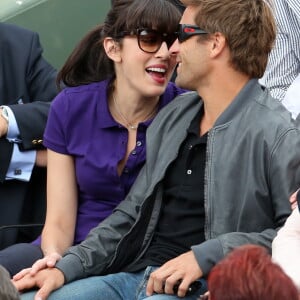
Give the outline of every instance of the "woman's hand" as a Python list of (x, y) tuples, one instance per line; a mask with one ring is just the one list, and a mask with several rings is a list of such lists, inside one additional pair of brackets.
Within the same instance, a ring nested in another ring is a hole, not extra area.
[(27, 268), (22, 270), (15, 275), (13, 276), (13, 280), (17, 281), (18, 280), (22, 279), (25, 275), (29, 274), (32, 276), (34, 276), (39, 271), (43, 269), (49, 268), (53, 268), (55, 266), (56, 262), (60, 260), (61, 259), (61, 255), (58, 253), (55, 252), (48, 255), (47, 255), (43, 258), (38, 260), (33, 264), (31, 268)]

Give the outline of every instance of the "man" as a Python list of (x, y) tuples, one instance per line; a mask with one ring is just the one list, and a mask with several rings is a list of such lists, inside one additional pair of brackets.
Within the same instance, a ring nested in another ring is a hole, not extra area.
[[(45, 204), (45, 185), (46, 175), (45, 170), (46, 160), (45, 151), (42, 146), (42, 138), (50, 102), (57, 93), (55, 82), (56, 71), (42, 56), (42, 48), (37, 34), (11, 24), (0, 23), (0, 106), (0, 158), (0, 228), (0, 249), (18, 241), (20, 237), (18, 230), (1, 227), (22, 223), (43, 223)], [(27, 240), (34, 238), (32, 231)]]
[(266, 71), (263, 79), (272, 96), (281, 101), (286, 108), (291, 112), (294, 118), (299, 114), (300, 110), (300, 42), (300, 2), (297, 0), (277, 0), (272, 2), (274, 3), (274, 11), (277, 27), (277, 35), (275, 45), (270, 54)]
[[(263, 0), (184, 0), (186, 7), (178, 31), (178, 39), (170, 49), (177, 56), (178, 66), (177, 84), (194, 91), (176, 98), (156, 118), (147, 135), (147, 158), (146, 163), (127, 198), (116, 208), (113, 214), (91, 231), (86, 240), (79, 245), (69, 249), (53, 269), (43, 270), (34, 275), (28, 274), (14, 285), (20, 290), (36, 286), (41, 287), (34, 299), (46, 299), (51, 291), (65, 284), (67, 285), (51, 294), (49, 299), (175, 299), (179, 296), (185, 299), (197, 299), (205, 290), (205, 279), (214, 265), (233, 249), (239, 246), (250, 243), (264, 246), (269, 250), (277, 229), (282, 226), (290, 211), (288, 196), (298, 186), (300, 166), (300, 133), (286, 110), (269, 95), (268, 91), (260, 86), (257, 79), (262, 77), (275, 36), (275, 23), (268, 4)], [(32, 299), (32, 294), (23, 294), (21, 299)], [(92, 275), (102, 275), (80, 280)]]

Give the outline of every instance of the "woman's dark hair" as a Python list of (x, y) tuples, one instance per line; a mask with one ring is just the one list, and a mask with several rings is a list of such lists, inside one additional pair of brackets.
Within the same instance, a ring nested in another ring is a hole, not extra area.
[(180, 12), (173, 4), (165, 0), (113, 0), (111, 8), (107, 15), (106, 19), (102, 25), (97, 26), (86, 35), (75, 48), (60, 71), (57, 78), (57, 85), (60, 86), (62, 82), (67, 86), (76, 86), (104, 80), (115, 76), (114, 64), (106, 54), (103, 46), (103, 42), (106, 37), (113, 37), (117, 42), (122, 42), (118, 35), (123, 31), (130, 31), (139, 28), (152, 28), (165, 33), (172, 33), (176, 31), (180, 18)]
[(182, 15), (185, 9), (185, 5), (179, 0), (167, 0), (170, 2), (174, 4), (179, 10)]

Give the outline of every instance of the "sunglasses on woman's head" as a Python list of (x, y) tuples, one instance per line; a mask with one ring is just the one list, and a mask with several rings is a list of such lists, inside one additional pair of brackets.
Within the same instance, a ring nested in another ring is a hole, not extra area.
[(122, 37), (135, 35), (137, 38), (139, 48), (143, 51), (147, 53), (156, 53), (160, 48), (163, 42), (166, 42), (168, 48), (172, 47), (171, 46), (177, 38), (177, 35), (174, 33), (168, 34), (170, 33), (162, 33), (156, 30), (152, 29), (142, 28), (141, 28), (131, 31), (124, 31), (120, 33), (119, 37)]

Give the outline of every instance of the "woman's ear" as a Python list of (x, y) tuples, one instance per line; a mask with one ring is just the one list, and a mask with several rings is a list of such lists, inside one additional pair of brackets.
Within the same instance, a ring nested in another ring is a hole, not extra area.
[(119, 44), (113, 39), (109, 37), (106, 37), (103, 42), (103, 46), (108, 57), (115, 62), (119, 62), (121, 61), (120, 48)]

